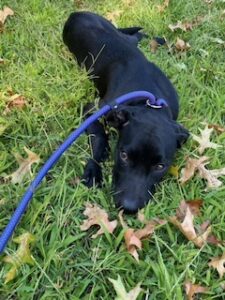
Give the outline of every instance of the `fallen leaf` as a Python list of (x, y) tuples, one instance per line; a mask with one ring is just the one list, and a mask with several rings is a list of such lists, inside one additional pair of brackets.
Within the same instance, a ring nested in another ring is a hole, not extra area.
[(157, 219), (148, 221), (144, 227), (144, 228), (136, 230), (132, 228), (128, 228), (128, 227), (124, 220), (122, 215), (124, 211), (120, 211), (119, 214), (120, 223), (125, 230), (124, 234), (125, 244), (128, 251), (138, 262), (139, 260), (139, 256), (137, 250), (138, 249), (142, 249), (142, 244), (141, 240), (145, 238), (150, 237), (154, 232), (156, 226), (158, 225), (162, 225), (166, 224), (166, 220)]
[(220, 38), (211, 38), (210, 40), (214, 42), (215, 43), (222, 45), (225, 45), (225, 40), (224, 40)]
[[(190, 203), (186, 203), (185, 201), (181, 201), (181, 203), (178, 209), (177, 208), (176, 216), (169, 217), (169, 221), (179, 229), (188, 240), (193, 242), (196, 246), (200, 248), (208, 241), (208, 237), (210, 236), (211, 232), (211, 226), (209, 226), (202, 232), (201, 233), (197, 233), (193, 223), (194, 217), (194, 213), (196, 213), (196, 208), (192, 214)], [(196, 201), (196, 205), (199, 206), (201, 202), (198, 203), (198, 205)], [(198, 213), (199, 209), (199, 207), (197, 211)]]
[(150, 42), (150, 49), (152, 53), (155, 53), (157, 50), (159, 46), (163, 46), (164, 45), (167, 43), (165, 38), (163, 37), (154, 37)]
[(123, 5), (128, 6), (129, 6), (134, 4), (135, 0), (122, 0)]
[(191, 212), (194, 216), (196, 216), (200, 215), (200, 209), (201, 209), (203, 204), (203, 200), (201, 199), (193, 199), (195, 200), (190, 200), (188, 201), (182, 200), (179, 206), (179, 207), (176, 212), (176, 216), (180, 219), (184, 218), (186, 214), (186, 212), (187, 206), (188, 206)]
[(223, 22), (225, 15), (225, 11), (224, 9), (221, 13), (220, 20), (222, 20)]
[[(139, 256), (137, 250), (142, 248), (142, 244), (140, 240), (136, 235), (134, 229), (130, 228), (127, 228), (124, 234), (125, 244), (128, 251), (138, 262), (139, 260)], [(149, 235), (153, 233), (152, 228), (149, 234)]]
[(206, 163), (198, 166), (199, 176), (202, 178), (207, 180), (207, 189), (217, 188), (221, 186), (222, 185), (222, 181), (221, 181), (216, 177), (220, 177), (225, 175), (225, 167), (220, 169), (210, 170), (206, 169), (205, 166), (205, 165), (209, 163), (207, 161)]
[(225, 132), (225, 128), (220, 125), (216, 124), (208, 124), (208, 128), (213, 128), (216, 132), (220, 134)]
[(198, 171), (198, 176), (206, 180), (207, 180), (207, 189), (217, 188), (222, 185), (222, 181), (221, 181), (217, 178), (225, 175), (225, 168), (210, 170), (206, 169), (205, 167), (209, 162), (209, 158), (205, 156), (203, 156), (198, 159), (194, 159), (188, 158), (187, 161), (186, 166), (181, 171), (181, 177), (179, 181), (180, 181), (182, 185), (192, 178), (196, 171)]
[(11, 96), (8, 100), (7, 106), (6, 107), (3, 113), (3, 115), (5, 115), (9, 113), (10, 113), (13, 108), (20, 109), (21, 109), (25, 106), (27, 105), (27, 101), (26, 101), (24, 96), (17, 94), (15, 94)]
[(0, 200), (0, 206), (2, 206), (6, 204), (7, 202), (4, 198)]
[(117, 18), (119, 18), (122, 13), (122, 11), (120, 10), (114, 10), (113, 12), (109, 12), (106, 14), (106, 18), (113, 23), (116, 23)]
[(152, 53), (155, 53), (157, 50), (159, 45), (158, 44), (156, 40), (152, 39), (150, 42), (150, 49)]
[(146, 223), (147, 221), (144, 214), (144, 209), (142, 209), (138, 211), (137, 219), (142, 223)]
[(189, 158), (189, 156), (186, 161), (186, 166), (181, 171), (181, 176), (180, 180), (179, 180), (181, 184), (183, 184), (190, 180), (194, 175), (196, 171), (198, 168), (198, 166), (202, 164), (208, 160), (209, 158), (205, 156), (203, 156), (198, 159)]
[(136, 300), (138, 296), (142, 290), (140, 287), (141, 285), (141, 283), (138, 283), (135, 288), (131, 290), (128, 294), (124, 286), (120, 276), (118, 274), (118, 276), (117, 280), (116, 280), (109, 278), (109, 281), (112, 283), (117, 295), (118, 296), (114, 299), (117, 300)]
[(8, 126), (4, 126), (0, 125), (0, 137), (2, 135), (7, 127)]
[(186, 42), (179, 38), (177, 38), (177, 40), (175, 44), (176, 49), (183, 52), (183, 51), (187, 51), (191, 47), (189, 43)]
[(198, 151), (201, 155), (203, 153), (205, 149), (209, 148), (216, 149), (219, 147), (221, 147), (222, 146), (212, 142), (210, 142), (210, 137), (213, 130), (213, 128), (209, 128), (207, 124), (203, 130), (200, 129), (201, 135), (202, 136), (197, 136), (193, 134), (192, 135), (193, 139), (199, 143)]
[(84, 1), (82, 0), (74, 0), (74, 4), (79, 8), (80, 8), (84, 5)]
[(172, 165), (172, 167), (171, 165), (168, 171), (168, 173), (172, 175), (177, 178), (178, 178), (179, 174), (179, 167), (177, 166)]
[(188, 31), (190, 31), (195, 27), (197, 26), (206, 18), (202, 16), (197, 16), (196, 18), (190, 21), (185, 21), (181, 22), (179, 19), (179, 22), (178, 20), (176, 24), (172, 24), (168, 25), (169, 29), (174, 32), (175, 30), (179, 29), (185, 32)]
[(88, 217), (88, 219), (84, 221), (80, 228), (83, 232), (84, 231), (88, 230), (91, 226), (96, 225), (100, 226), (100, 228), (97, 232), (96, 234), (92, 235), (92, 238), (96, 238), (98, 236), (102, 234), (106, 231), (110, 233), (113, 233), (117, 225), (117, 221), (116, 220), (112, 221), (109, 221), (108, 215), (105, 210), (102, 209), (95, 204), (87, 203), (85, 208), (84, 215)]
[(164, 0), (163, 4), (161, 5), (156, 6), (158, 7), (158, 11), (161, 13), (165, 11), (165, 10), (169, 5), (170, 0)]
[(14, 155), (19, 165), (19, 168), (14, 172), (6, 177), (5, 177), (6, 179), (11, 178), (11, 182), (14, 184), (20, 183), (22, 182), (24, 177), (29, 174), (32, 175), (31, 168), (32, 164), (37, 163), (39, 163), (40, 159), (40, 157), (36, 154), (28, 149), (29, 148), (24, 147), (24, 149), (28, 156), (27, 158), (23, 158), (20, 154), (16, 153)]
[(173, 25), (173, 24), (168, 25), (169, 29), (174, 32), (177, 29), (182, 29), (180, 30), (187, 32), (185, 31), (192, 30), (193, 28), (193, 23), (189, 22), (184, 22), (178, 21), (177, 23)]
[(81, 179), (78, 177), (74, 177), (74, 178), (69, 181), (69, 182), (71, 186), (75, 187), (81, 183)]
[(14, 14), (13, 10), (8, 7), (5, 6), (2, 11), (1, 9), (0, 12), (0, 30), (2, 30), (4, 24), (8, 16), (13, 16)]
[(217, 237), (213, 235), (209, 235), (211, 236), (208, 236), (207, 241), (209, 244), (218, 245), (225, 245), (225, 242), (218, 239), (217, 238)]
[(221, 257), (216, 257), (212, 258), (208, 265), (211, 267), (212, 267), (218, 271), (220, 278), (222, 278), (225, 272), (225, 251)]
[(185, 290), (188, 300), (190, 300), (194, 299), (194, 295), (200, 293), (207, 293), (209, 288), (205, 287), (199, 285), (193, 284), (189, 281), (186, 281), (185, 284)]
[(19, 246), (16, 252), (12, 255), (8, 255), (3, 258), (3, 261), (12, 265), (11, 269), (6, 273), (5, 278), (5, 283), (7, 283), (15, 278), (17, 273), (22, 265), (27, 264), (25, 263), (32, 265), (34, 264), (34, 259), (31, 254), (30, 248), (30, 244), (34, 242), (35, 240), (34, 236), (28, 232), (21, 235), (14, 239), (12, 240), (16, 243), (20, 245)]

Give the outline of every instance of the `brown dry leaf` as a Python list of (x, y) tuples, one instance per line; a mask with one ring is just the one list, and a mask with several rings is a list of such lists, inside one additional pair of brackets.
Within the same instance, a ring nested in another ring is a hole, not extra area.
[(3, 113), (3, 115), (8, 115), (6, 114), (10, 113), (13, 108), (20, 109), (21, 109), (27, 105), (27, 101), (26, 101), (24, 96), (17, 94), (15, 94), (11, 96), (8, 100), (7, 106), (6, 107)]
[(188, 206), (191, 212), (194, 216), (196, 216), (200, 215), (200, 209), (201, 209), (203, 204), (203, 200), (201, 199), (193, 199), (188, 201), (182, 200), (179, 207), (176, 212), (176, 216), (180, 219), (184, 218), (186, 214), (186, 212), (187, 206)]
[(80, 228), (83, 232), (84, 231), (88, 230), (91, 226), (96, 225), (100, 226), (100, 228), (97, 232), (96, 234), (92, 235), (92, 238), (95, 238), (100, 235), (107, 231), (112, 234), (117, 225), (117, 221), (116, 220), (112, 221), (109, 221), (109, 219), (108, 215), (105, 210), (101, 209), (100, 207), (95, 204), (87, 203), (85, 208), (84, 215), (88, 217), (88, 219), (84, 221)]
[(185, 168), (181, 170), (181, 177), (179, 181), (180, 181), (182, 185), (192, 178), (196, 171), (198, 171), (198, 176), (206, 180), (207, 180), (207, 189), (217, 188), (222, 185), (222, 181), (221, 181), (217, 178), (225, 175), (225, 168), (210, 170), (206, 169), (205, 167), (209, 162), (209, 158), (205, 156), (203, 156), (198, 159), (194, 159), (188, 158), (187, 161)]
[[(188, 240), (193, 242), (197, 247), (201, 248), (208, 240), (208, 238), (211, 232), (211, 226), (209, 226), (202, 232), (197, 234), (194, 225), (193, 221), (194, 219), (194, 213), (196, 213), (196, 208), (193, 214), (190, 207), (190, 203), (186, 203), (185, 201), (182, 201), (178, 209), (177, 208), (176, 216), (169, 217), (169, 221), (177, 227), (179, 228), (179, 229)], [(197, 207), (202, 202), (198, 202), (198, 204), (196, 203)]]
[(193, 23), (191, 22), (184, 22), (178, 21), (177, 23), (173, 25), (173, 24), (168, 25), (169, 29), (174, 32), (177, 29), (182, 29), (180, 30), (187, 32), (185, 31), (192, 30), (193, 28)]
[(168, 25), (169, 29), (174, 32), (175, 30), (180, 29), (185, 32), (187, 31), (191, 31), (194, 27), (198, 26), (205, 18), (206, 17), (198, 16), (193, 20), (191, 21), (186, 21), (180, 22), (182, 21), (177, 21), (177, 23), (176, 24), (172, 24)]
[(189, 158), (188, 156), (187, 160), (186, 165), (181, 171), (181, 176), (180, 180), (179, 180), (181, 184), (183, 184), (190, 180), (194, 175), (199, 166), (200, 165), (206, 162), (209, 158), (205, 156), (203, 156), (198, 159)]
[(150, 49), (152, 53), (155, 53), (157, 51), (158, 47), (165, 45), (169, 46), (167, 45), (167, 41), (165, 37), (154, 37), (150, 42)]
[(1, 9), (0, 12), (0, 31), (1, 31), (6, 20), (8, 16), (13, 16), (14, 14), (13, 10), (8, 7), (5, 6), (2, 11)]
[(201, 135), (202, 136), (197, 136), (193, 134), (192, 135), (193, 139), (199, 143), (198, 151), (201, 155), (203, 153), (205, 149), (210, 148), (217, 149), (217, 148), (222, 146), (212, 142), (210, 142), (210, 137), (213, 130), (213, 128), (209, 128), (207, 124), (203, 130), (200, 129)]
[(139, 260), (139, 256), (137, 250), (138, 249), (142, 249), (142, 244), (141, 240), (145, 238), (150, 237), (154, 232), (156, 226), (158, 225), (162, 225), (166, 224), (166, 221), (164, 220), (159, 219), (151, 220), (147, 222), (144, 228), (136, 230), (132, 228), (129, 228), (123, 219), (123, 211), (120, 211), (119, 214), (120, 224), (121, 222), (122, 227), (126, 229), (124, 234), (125, 244), (128, 251), (138, 262)]
[(213, 235), (209, 235), (211, 236), (208, 236), (207, 241), (209, 244), (218, 245), (225, 245), (225, 242), (218, 239), (217, 238), (217, 237)]
[(189, 281), (186, 281), (185, 284), (185, 290), (187, 297), (188, 300), (192, 300), (194, 299), (194, 295), (200, 293), (207, 293), (209, 288), (205, 287), (199, 285), (193, 284)]
[(219, 134), (220, 134), (225, 132), (225, 128), (220, 125), (216, 124), (208, 124), (208, 128), (212, 128)]
[(158, 11), (161, 13), (164, 12), (164, 11), (169, 5), (170, 0), (164, 0), (163, 4), (161, 5), (156, 6), (158, 7)]
[(142, 209), (138, 211), (137, 219), (142, 223), (146, 223), (147, 221), (144, 214), (144, 209)]
[(13, 240), (15, 243), (19, 244), (18, 250), (12, 255), (8, 255), (2, 259), (4, 260), (2, 261), (12, 264), (12, 266), (10, 270), (6, 273), (5, 278), (5, 283), (7, 283), (15, 278), (17, 273), (18, 272), (20, 267), (25, 264), (29, 264), (33, 265), (34, 263), (34, 259), (31, 254), (30, 248), (30, 244), (34, 242), (35, 241), (35, 237), (31, 234), (27, 232), (19, 236)]
[(118, 274), (118, 276), (117, 280), (116, 280), (109, 278), (108, 278), (111, 283), (112, 283), (117, 295), (118, 296), (114, 299), (117, 300), (136, 300), (138, 296), (142, 290), (140, 287), (141, 283), (138, 283), (135, 288), (131, 290), (131, 291), (127, 293), (127, 292), (122, 281), (120, 276)]
[(20, 154), (16, 153), (14, 155), (19, 165), (19, 168), (14, 172), (6, 177), (5, 179), (11, 178), (11, 182), (14, 184), (21, 183), (24, 177), (29, 174), (32, 175), (31, 168), (32, 164), (37, 163), (39, 163), (40, 159), (40, 157), (36, 154), (28, 149), (29, 148), (24, 147), (24, 149), (28, 156), (27, 158), (23, 158)]
[(152, 53), (156, 53), (157, 50), (159, 45), (155, 39), (152, 39), (150, 42), (150, 49)]
[(77, 177), (72, 178), (69, 182), (71, 186), (75, 187), (81, 183), (81, 181), (80, 177), (76, 176)]
[(208, 265), (211, 267), (216, 268), (218, 272), (221, 279), (222, 278), (225, 272), (225, 251), (221, 257), (216, 257), (212, 258)]
[(183, 51), (181, 52), (189, 50), (191, 48), (190, 44), (179, 38), (177, 38), (177, 40), (175, 44), (175, 46), (178, 51)]
[(209, 170), (205, 168), (205, 165), (209, 162), (205, 162), (207, 163), (198, 166), (199, 176), (207, 180), (207, 189), (217, 188), (221, 186), (222, 185), (222, 181), (221, 181), (216, 177), (220, 177), (225, 175), (225, 168), (217, 169), (213, 170)]
[(116, 24), (117, 17), (118, 19), (122, 13), (122, 10), (116, 10), (112, 12), (108, 12), (106, 15), (106, 18), (113, 23)]

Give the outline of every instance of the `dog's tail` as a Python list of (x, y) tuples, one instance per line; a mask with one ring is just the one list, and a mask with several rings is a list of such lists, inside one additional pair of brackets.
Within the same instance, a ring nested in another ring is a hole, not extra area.
[(148, 37), (148, 35), (142, 32), (139, 31), (143, 29), (142, 27), (130, 27), (126, 28), (118, 28), (118, 29), (121, 33), (125, 34), (127, 38), (137, 45), (139, 41), (141, 41), (142, 38)]

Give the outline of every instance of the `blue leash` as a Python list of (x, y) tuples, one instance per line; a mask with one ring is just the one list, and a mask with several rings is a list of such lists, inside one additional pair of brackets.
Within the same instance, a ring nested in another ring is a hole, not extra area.
[(28, 188), (11, 218), (11, 219), (0, 237), (0, 254), (2, 253), (7, 244), (15, 229), (26, 209), (36, 189), (48, 172), (54, 165), (59, 159), (62, 155), (81, 134), (94, 122), (107, 113), (112, 109), (116, 109), (118, 105), (122, 104), (130, 100), (148, 99), (148, 103), (152, 104), (152, 107), (159, 106), (167, 106), (166, 100), (162, 99), (156, 99), (152, 93), (144, 91), (135, 91), (121, 96), (117, 98), (108, 105), (103, 106), (100, 110), (95, 113), (85, 120), (80, 126), (80, 127), (73, 131), (60, 147), (54, 152), (44, 165)]

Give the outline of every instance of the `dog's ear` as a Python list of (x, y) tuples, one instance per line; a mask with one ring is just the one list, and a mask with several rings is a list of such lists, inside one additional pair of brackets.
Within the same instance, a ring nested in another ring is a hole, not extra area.
[(143, 29), (142, 27), (130, 27), (128, 28), (118, 28), (119, 31), (123, 33), (126, 38), (137, 46), (139, 41), (141, 41), (142, 38), (145, 38), (149, 36), (144, 33), (139, 31)]
[(189, 135), (189, 131), (180, 124), (176, 122), (174, 122), (175, 126), (175, 130), (177, 139), (177, 148), (180, 148), (187, 140), (190, 134)]
[(109, 125), (117, 129), (120, 129), (125, 126), (128, 125), (130, 118), (130, 113), (127, 109), (123, 108), (119, 108), (119, 109), (114, 110), (108, 113), (106, 117), (106, 120)]

